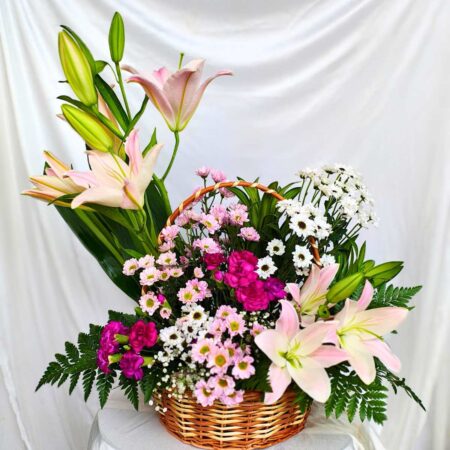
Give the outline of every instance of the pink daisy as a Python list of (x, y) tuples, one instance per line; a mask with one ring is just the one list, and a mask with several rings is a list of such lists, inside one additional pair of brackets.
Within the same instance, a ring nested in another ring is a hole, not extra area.
[(150, 316), (154, 314), (155, 311), (159, 308), (160, 304), (157, 297), (154, 293), (150, 292), (148, 292), (140, 297), (139, 304), (142, 310), (148, 313)]
[(244, 331), (246, 330), (245, 323), (245, 322), (241, 315), (237, 314), (232, 314), (230, 315), (229, 315), (225, 318), (225, 322), (230, 336), (243, 335)]
[(162, 253), (159, 257), (156, 262), (161, 265), (168, 266), (172, 266), (177, 264), (176, 256), (174, 252), (170, 251), (169, 251), (165, 253)]
[(199, 267), (195, 267), (194, 270), (194, 276), (199, 279), (203, 278), (204, 276), (204, 274), (201, 268)]
[(256, 322), (254, 322), (251, 330), (250, 333), (253, 337), (255, 337), (267, 328)]
[(211, 351), (209, 355), (207, 364), (213, 374), (221, 374), (225, 373), (230, 364), (230, 359), (228, 351), (223, 347), (214, 347)]
[(194, 361), (202, 363), (205, 362), (215, 345), (213, 340), (209, 338), (205, 338), (198, 341), (192, 346), (192, 350), (191, 354)]
[(254, 360), (251, 356), (244, 356), (235, 362), (235, 364), (232, 370), (232, 374), (235, 378), (240, 379), (247, 379), (251, 377), (255, 372), (255, 368), (252, 364)]
[(234, 308), (230, 306), (226, 305), (223, 305), (219, 307), (216, 313), (216, 318), (226, 319), (229, 316), (237, 313), (237, 310)]
[(166, 307), (162, 307), (159, 312), (161, 317), (161, 318), (165, 319), (169, 319), (171, 315), (172, 311), (171, 308)]
[(215, 391), (218, 396), (233, 394), (235, 386), (235, 380), (231, 376), (225, 375), (217, 376), (213, 377), (208, 380), (208, 384), (212, 387), (214, 387)]
[(238, 404), (242, 402), (243, 400), (244, 395), (244, 391), (242, 390), (236, 390), (231, 394), (227, 395), (223, 395), (220, 397), (220, 401), (224, 404), (228, 406), (233, 406)]
[(213, 215), (209, 214), (203, 214), (202, 217), (201, 222), (206, 228), (210, 234), (214, 234), (219, 228), (220, 230), (220, 225)]
[(210, 254), (221, 253), (222, 251), (219, 245), (216, 241), (211, 238), (204, 238), (202, 239), (198, 239), (194, 240), (193, 245), (194, 248), (198, 248), (202, 252)]
[(198, 403), (205, 407), (212, 405), (217, 398), (215, 391), (205, 380), (200, 380), (195, 384), (194, 394), (196, 398)]
[(194, 303), (200, 300), (200, 296), (198, 292), (192, 288), (186, 287), (180, 289), (177, 294), (179, 300), (185, 304), (190, 303)]
[(162, 238), (166, 241), (173, 241), (178, 235), (180, 231), (180, 230), (179, 226), (175, 225), (164, 227), (161, 231)]
[(154, 266), (155, 260), (154, 256), (150, 255), (146, 255), (142, 257), (141, 257), (138, 262), (139, 262), (139, 267), (143, 269), (149, 268)]
[(159, 270), (154, 267), (149, 267), (141, 272), (140, 277), (140, 283), (141, 285), (150, 286), (152, 285), (159, 280), (160, 272)]
[(177, 267), (175, 268), (171, 268), (170, 271), (170, 276), (174, 278), (177, 278), (183, 275), (184, 272), (183, 271), (181, 268), (177, 268)]
[(238, 236), (240, 237), (247, 241), (256, 242), (260, 241), (260, 236), (258, 232), (252, 227), (242, 227)]
[(128, 260), (123, 264), (123, 274), (130, 276), (134, 275), (137, 269), (138, 271), (139, 267), (139, 263), (137, 259), (133, 258)]

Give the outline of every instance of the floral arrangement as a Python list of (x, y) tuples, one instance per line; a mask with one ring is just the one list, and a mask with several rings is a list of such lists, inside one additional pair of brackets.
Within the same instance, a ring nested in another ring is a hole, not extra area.
[[(80, 37), (66, 26), (59, 36), (59, 53), (65, 78), (77, 99), (63, 94), (62, 117), (86, 143), (89, 170), (75, 170), (46, 151), (44, 174), (30, 178), (35, 187), (24, 193), (52, 204), (113, 281), (138, 304), (132, 313), (110, 311), (107, 324), (90, 326), (88, 333), (80, 333), (77, 344), (65, 342), (65, 354), (57, 354), (46, 370), (36, 389), (48, 383), (60, 386), (68, 380), (70, 394), (81, 379), (86, 400), (95, 383), (102, 408), (116, 383), (137, 409), (140, 388), (147, 403), (163, 392), (175, 397), (191, 394), (205, 408), (216, 402), (231, 406), (241, 403), (245, 391), (259, 391), (266, 404), (275, 403), (287, 389), (294, 389), (299, 408), (306, 410), (313, 400), (325, 404), (326, 415), (346, 413), (350, 421), (357, 415), (381, 423), (386, 419), (387, 386), (403, 390), (423, 407), (420, 400), (399, 376), (400, 362), (384, 338), (397, 329), (412, 309), (409, 302), (421, 287), (394, 287), (390, 282), (404, 267), (397, 261), (378, 264), (366, 257), (366, 244), (358, 244), (359, 232), (377, 223), (373, 201), (359, 174), (350, 167), (337, 164), (300, 172), (296, 181), (283, 187), (276, 181), (259, 193), (260, 183), (226, 183), (227, 177), (221, 171), (202, 166), (196, 173), (205, 187), (195, 190), (190, 203), (180, 205), (174, 217), (164, 182), (171, 170), (180, 144), (180, 134), (191, 119), (208, 84), (216, 77), (232, 73), (224, 70), (200, 84), (204, 61), (195, 60), (182, 67), (183, 54), (174, 74), (163, 67), (147, 76), (122, 63), (125, 39), (122, 17), (116, 13), (111, 24), (109, 42), (112, 64), (96, 60)], [(153, 172), (162, 148), (154, 131), (150, 141), (142, 148), (136, 127), (150, 101), (158, 109), (174, 136), (175, 143), (170, 163), (160, 178)], [(141, 85), (145, 94), (139, 111), (132, 113), (128, 104), (122, 71), (131, 73), (126, 82)], [(119, 92), (104, 80), (104, 71), (111, 70)]]

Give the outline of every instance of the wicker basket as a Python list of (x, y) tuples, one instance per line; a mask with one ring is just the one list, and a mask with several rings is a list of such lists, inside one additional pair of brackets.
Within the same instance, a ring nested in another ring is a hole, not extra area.
[[(187, 394), (180, 400), (163, 392), (155, 396), (155, 402), (167, 412), (160, 415), (161, 421), (170, 433), (183, 442), (199, 448), (210, 449), (261, 449), (275, 445), (297, 434), (304, 428), (309, 411), (301, 413), (298, 406), (294, 401), (295, 393), (289, 390), (275, 403), (268, 406), (261, 401), (261, 392), (245, 392), (244, 401), (236, 406), (228, 407), (219, 402), (215, 402), (211, 407), (203, 407), (198, 404), (191, 394)], [(285, 199), (274, 190), (255, 182), (236, 181), (234, 182), (221, 182), (198, 190), (179, 205), (168, 219), (165, 226), (170, 226), (183, 211), (205, 194), (222, 188), (243, 187), (248, 187), (257, 189), (280, 200)], [(315, 240), (311, 237), (309, 241), (315, 265), (321, 266), (319, 251)]]
[(190, 394), (178, 400), (163, 393), (155, 397), (155, 401), (163, 408), (167, 408), (166, 412), (160, 415), (160, 420), (171, 434), (184, 443), (205, 449), (261, 449), (275, 445), (299, 433), (305, 426), (309, 411), (301, 413), (298, 404), (294, 403), (295, 395), (294, 391), (287, 391), (275, 404), (267, 405), (261, 402), (261, 394), (257, 392), (246, 392), (242, 403), (232, 407), (228, 407), (217, 401), (211, 407), (201, 407)]

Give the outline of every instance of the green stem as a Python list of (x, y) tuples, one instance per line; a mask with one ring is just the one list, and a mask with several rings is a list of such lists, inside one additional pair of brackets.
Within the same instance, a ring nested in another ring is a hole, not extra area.
[(116, 70), (118, 77), (118, 81), (122, 95), (125, 105), (128, 117), (131, 117), (131, 114), (127, 99), (126, 94), (124, 87), (121, 73), (120, 66), (118, 62), (116, 62), (115, 65)]
[(175, 143), (171, 159), (167, 168), (162, 178), (160, 179), (164, 182), (170, 171), (174, 162), (178, 150), (179, 144), (179, 133), (178, 131), (174, 131)]
[(179, 71), (181, 69), (184, 56), (184, 53), (182, 52), (181, 51), (179, 59), (178, 67)]

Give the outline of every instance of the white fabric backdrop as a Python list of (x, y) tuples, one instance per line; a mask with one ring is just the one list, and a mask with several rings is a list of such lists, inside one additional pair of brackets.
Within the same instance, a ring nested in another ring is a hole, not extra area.
[[(416, 301), (418, 307), (391, 343), (404, 362), (403, 373), (430, 408), (425, 414), (403, 394), (391, 402), (388, 421), (381, 434), (387, 449), (445, 449), (449, 426), (448, 353), (445, 348), (448, 337), (449, 301), (448, 297), (450, 222), (449, 218), (450, 58), (448, 39), (450, 4), (445, 0), (329, 0), (238, 1), (174, 0), (120, 2), (111, 0), (2, 0), (0, 4), (1, 174), (1, 267), (0, 394), (1, 398), (0, 449), (83, 449), (87, 442), (89, 428), (98, 405), (95, 398), (85, 406), (79, 389), (69, 398), (65, 391), (47, 387), (34, 394), (34, 388), (49, 359), (90, 322), (104, 323), (107, 308), (127, 310), (133, 304), (116, 289), (52, 209), (18, 194), (27, 187), (26, 176), (42, 170), (41, 149), (48, 149), (79, 167), (83, 162), (83, 146), (65, 124), (55, 118), (59, 103), (55, 98), (66, 86), (56, 83), (62, 76), (57, 57), (56, 36), (59, 24), (67, 24), (81, 33), (97, 57), (107, 57), (107, 30), (112, 13), (118, 8), (124, 16), (127, 33), (126, 62), (144, 69), (176, 65), (179, 50), (189, 57), (207, 57), (207, 70), (233, 69), (236, 77), (218, 80), (211, 85), (196, 115), (182, 135), (182, 147), (169, 183), (173, 203), (192, 191), (197, 182), (192, 174), (199, 165), (215, 165), (233, 176), (288, 182), (299, 168), (337, 161), (351, 164), (365, 174), (366, 181), (376, 199), (382, 221), (379, 229), (369, 232), (369, 255), (379, 260), (404, 259), (407, 267), (398, 281), (407, 284), (422, 283), (426, 286)], [(158, 167), (165, 167), (172, 142), (160, 118), (150, 107), (140, 133), (149, 136), (155, 123), (159, 126), (159, 140), (168, 144)], [(136, 85), (128, 89), (136, 108), (142, 93)]]

